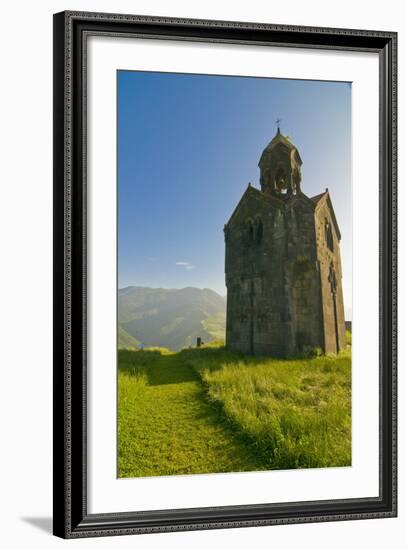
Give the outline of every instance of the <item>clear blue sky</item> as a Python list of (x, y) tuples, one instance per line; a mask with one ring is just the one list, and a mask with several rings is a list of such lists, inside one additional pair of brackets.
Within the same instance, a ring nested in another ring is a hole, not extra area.
[(291, 139), (298, 148), (303, 161), (302, 174), (302, 191), (310, 197), (329, 189), (342, 235), (341, 247), (345, 306), (351, 308), (352, 275), (351, 180), (351, 87), (349, 83), (125, 71), (118, 71), (118, 288), (130, 285), (171, 288), (181, 288), (187, 286), (208, 287), (224, 295), (224, 248), (223, 227), (250, 181), (259, 187), (258, 161), (263, 150), (276, 132), (275, 119), (282, 118), (281, 131)]

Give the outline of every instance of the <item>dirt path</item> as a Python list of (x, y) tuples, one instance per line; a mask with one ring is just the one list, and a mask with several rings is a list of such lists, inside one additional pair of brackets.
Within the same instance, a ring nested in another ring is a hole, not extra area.
[(204, 389), (196, 372), (176, 353), (175, 355), (158, 355), (144, 370), (145, 375), (143, 384), (128, 376), (124, 377), (119, 376), (119, 477), (125, 477), (260, 470), (264, 468), (245, 441), (227, 424), (218, 408), (207, 401)]

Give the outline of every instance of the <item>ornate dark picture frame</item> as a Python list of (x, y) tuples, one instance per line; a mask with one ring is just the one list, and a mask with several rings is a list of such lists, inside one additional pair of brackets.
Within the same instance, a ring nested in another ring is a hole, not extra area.
[[(62, 12), (54, 16), (54, 534), (64, 538), (253, 526), (280, 524), (392, 517), (396, 515), (397, 466), (396, 429), (396, 287), (397, 283), (396, 266), (396, 140), (397, 136), (396, 115), (396, 33), (343, 29), (302, 27), (233, 22), (74, 12)], [(378, 53), (380, 61), (380, 147), (379, 151), (380, 197), (380, 349), (379, 353), (380, 375), (380, 495), (376, 498), (365, 498), (256, 505), (239, 505), (218, 507), (101, 514), (89, 514), (87, 510), (87, 423), (86, 306), (87, 288), (86, 265), (87, 252), (86, 217), (86, 66), (87, 37), (102, 34), (110, 36), (126, 36), (135, 35), (162, 39), (229, 43), (371, 52)]]

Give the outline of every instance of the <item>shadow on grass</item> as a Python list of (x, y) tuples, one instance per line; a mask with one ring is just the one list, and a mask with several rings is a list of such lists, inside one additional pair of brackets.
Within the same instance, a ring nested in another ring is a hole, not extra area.
[(205, 347), (184, 349), (176, 353), (163, 349), (131, 350), (119, 350), (118, 357), (118, 365), (121, 372), (125, 372), (130, 375), (146, 375), (150, 386), (154, 386), (170, 384), (177, 384), (199, 380), (203, 370), (216, 371), (226, 365), (242, 363), (247, 367), (256, 366), (263, 361), (269, 361), (273, 359), (281, 363), (290, 364), (294, 361), (311, 361), (317, 357), (313, 355), (300, 354), (290, 357), (282, 358), (250, 355), (231, 352), (224, 347), (213, 347), (209, 345)]
[(146, 374), (149, 386), (155, 386), (171, 384), (177, 384), (199, 380), (199, 376), (194, 369), (187, 364), (180, 353), (168, 354), (170, 353), (163, 353), (158, 350), (145, 350), (133, 351), (127, 350), (125, 351), (119, 350), (119, 368), (121, 371), (131, 375)]
[(163, 355), (158, 359), (146, 371), (149, 385), (154, 386), (170, 384), (177, 384), (199, 380), (199, 376), (189, 365), (184, 362), (179, 354), (173, 355)]
[(199, 373), (202, 367), (212, 371), (221, 368), (223, 364), (233, 363), (242, 360), (246, 362), (258, 360), (253, 357), (230, 352), (224, 347), (209, 347), (184, 349), (174, 354), (165, 349), (127, 350), (119, 350), (118, 357), (119, 370), (131, 376), (146, 375), (150, 386), (154, 386), (170, 384), (177, 384), (201, 380)]

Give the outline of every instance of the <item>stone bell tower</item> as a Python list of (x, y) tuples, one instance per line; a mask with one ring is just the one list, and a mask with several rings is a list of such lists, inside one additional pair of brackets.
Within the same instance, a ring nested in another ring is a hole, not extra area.
[(249, 185), (225, 226), (225, 269), (227, 292), (227, 313), (226, 344), (230, 350), (246, 353), (286, 356), (317, 347), (326, 352), (336, 353), (346, 347), (340, 247), (341, 236), (328, 190), (314, 197), (308, 198), (301, 190), (301, 158), (295, 145), (278, 130), (275, 136), (265, 148), (259, 160), (261, 190)]
[(261, 190), (274, 196), (286, 199), (300, 191), (302, 161), (296, 147), (287, 138), (283, 136), (278, 128), (276, 135), (264, 150), (259, 161)]

